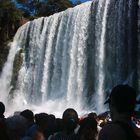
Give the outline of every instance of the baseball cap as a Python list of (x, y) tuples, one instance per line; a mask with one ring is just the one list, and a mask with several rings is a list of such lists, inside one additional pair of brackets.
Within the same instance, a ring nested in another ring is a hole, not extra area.
[(113, 102), (118, 102), (119, 104), (119, 102), (123, 104), (124, 103), (133, 103), (131, 102), (135, 103), (134, 102), (136, 103), (136, 93), (134, 89), (135, 88), (133, 88), (128, 85), (118, 85), (114, 87), (110, 93), (109, 97), (107, 99), (104, 104), (110, 103), (110, 102), (112, 98)]

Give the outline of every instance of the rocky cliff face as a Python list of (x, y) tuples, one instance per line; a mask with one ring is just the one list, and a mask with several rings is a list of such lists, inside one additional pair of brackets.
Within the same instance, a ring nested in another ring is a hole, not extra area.
[(11, 26), (11, 24), (9, 28), (7, 24), (6, 27), (7, 25), (7, 31), (4, 31), (6, 30), (0, 28), (0, 38), (1, 36), (0, 41), (0, 74), (5, 63), (6, 62), (10, 47), (10, 42), (12, 42), (13, 38), (17, 31), (19, 27), (23, 25), (24, 24), (29, 21), (29, 19), (22, 17), (21, 16), (21, 20), (18, 21), (17, 25), (12, 25), (12, 29)]

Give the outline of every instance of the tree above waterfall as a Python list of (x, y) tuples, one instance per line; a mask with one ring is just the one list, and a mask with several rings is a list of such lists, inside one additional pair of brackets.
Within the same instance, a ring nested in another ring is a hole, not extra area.
[[(16, 4), (18, 8), (22, 10), (26, 16), (33, 15), (38, 17), (43, 16), (49, 16), (55, 13), (63, 11), (67, 9), (68, 8), (73, 7), (76, 5), (74, 4), (69, 0), (41, 0), (43, 1), (39, 0), (16, 0)], [(79, 0), (78, 1), (76, 4), (79, 4)]]
[(44, 1), (40, 3), (40, 7), (38, 9), (37, 15), (40, 16), (48, 16), (53, 14), (59, 12), (66, 10), (67, 8), (74, 7), (73, 3), (71, 1), (67, 0), (49, 0), (47, 1), (48, 2)]
[(57, 12), (59, 12), (67, 9), (68, 8), (73, 7), (79, 4), (80, 4), (80, 0), (77, 0), (76, 3), (73, 4), (70, 0), (0, 0), (0, 45), (1, 43), (0, 50), (0, 73), (7, 58), (7, 56), (9, 49), (7, 46), (7, 42), (12, 39), (18, 28), (23, 24), (29, 20), (43, 16), (49, 16)]
[(19, 26), (19, 23), (21, 19), (22, 15), (22, 11), (20, 11), (20, 10), (16, 8), (15, 4), (10, 0), (1, 0), (0, 3), (0, 72), (1, 70), (3, 65), (6, 60), (7, 54), (8, 56), (8, 51), (9, 49), (6, 44), (8, 44), (6, 43), (10, 41), (8, 40), (11, 40), (17, 30)]

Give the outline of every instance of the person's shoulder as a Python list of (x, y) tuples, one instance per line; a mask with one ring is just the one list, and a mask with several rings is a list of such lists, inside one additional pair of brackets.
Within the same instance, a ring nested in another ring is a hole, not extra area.
[(140, 140), (140, 128), (136, 127), (137, 126), (133, 126), (133, 129), (136, 134), (139, 138)]
[(120, 129), (120, 125), (117, 124), (119, 123), (113, 122), (109, 122), (105, 124), (102, 128), (103, 129)]
[(115, 133), (121, 133), (123, 130), (120, 125), (119, 125), (116, 123), (110, 122), (112, 123), (108, 123), (104, 126), (102, 126), (104, 127), (100, 130), (107, 133), (111, 133), (110, 132), (117, 134)]
[(125, 140), (126, 139), (126, 135), (122, 128), (121, 127), (121, 126), (116, 123), (111, 122), (109, 123), (108, 123), (104, 126), (103, 127), (100, 132), (99, 135), (99, 140), (119, 140), (117, 139), (121, 140)]
[(55, 132), (54, 134), (49, 136), (48, 140), (56, 140), (62, 136), (63, 134), (60, 130), (59, 132)]

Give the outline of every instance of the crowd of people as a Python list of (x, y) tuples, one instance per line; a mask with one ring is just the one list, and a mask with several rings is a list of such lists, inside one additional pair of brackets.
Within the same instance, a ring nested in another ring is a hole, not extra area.
[(102, 114), (98, 115), (94, 112), (89, 113), (86, 117), (79, 118), (78, 114), (76, 110), (72, 108), (67, 108), (63, 113), (62, 118), (57, 118), (52, 114), (48, 114), (44, 112), (38, 114), (34, 114), (31, 110), (27, 109), (7, 118), (6, 119), (4, 115), (5, 109), (5, 105), (0, 101), (0, 140), (140, 140), (140, 116), (136, 114), (134, 109), (136, 102), (136, 94), (135, 90), (131, 87), (127, 85), (116, 85), (112, 90), (109, 97), (104, 104), (109, 104), (109, 111)]

